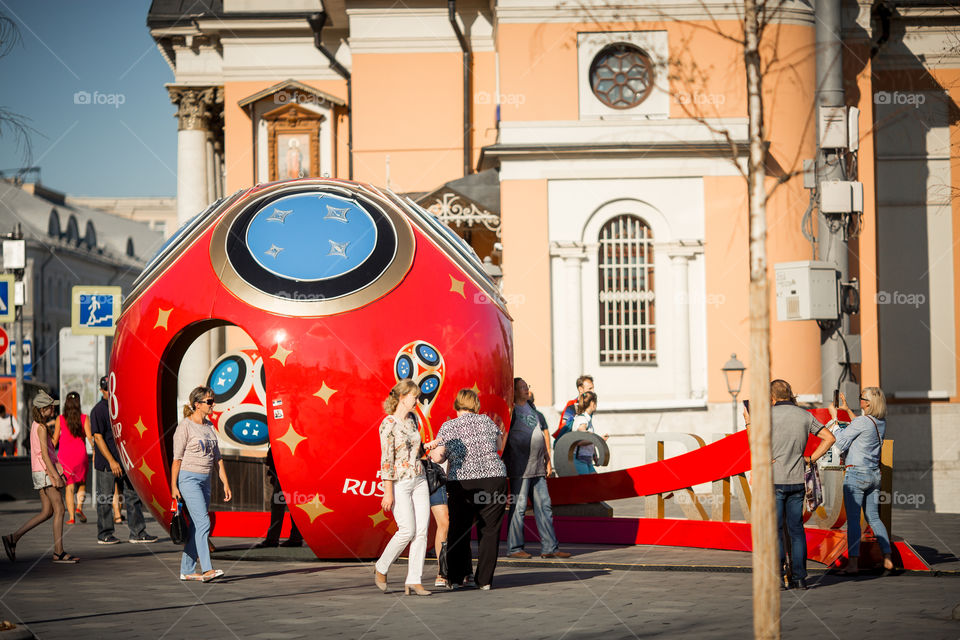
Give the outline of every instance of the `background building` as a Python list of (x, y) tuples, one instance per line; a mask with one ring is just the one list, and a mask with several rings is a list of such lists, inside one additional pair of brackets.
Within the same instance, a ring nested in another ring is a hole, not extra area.
[[(164, 239), (162, 233), (152, 230), (145, 224), (117, 217), (100, 210), (71, 203), (65, 195), (38, 183), (19, 183), (2, 179), (0, 186), (0, 233), (9, 234), (20, 224), (26, 244), (26, 268), (24, 274), (26, 294), (22, 317), (24, 341), (31, 342), (31, 370), (28, 377), (58, 393), (59, 367), (59, 333), (62, 328), (71, 326), (71, 290), (74, 285), (120, 285), (126, 293), (150, 257), (160, 248)], [(13, 375), (8, 354), (3, 359), (4, 375)], [(12, 340), (12, 325), (6, 328)]]
[[(748, 128), (739, 13), (734, 5), (712, 0), (671, 3), (539, 2), (520, 0), (385, 3), (364, 1), (154, 0), (146, 23), (176, 77), (168, 88), (178, 116), (178, 213), (181, 224), (220, 196), (257, 183), (303, 175), (327, 175), (384, 185), (422, 200), (498, 267), (515, 325), (515, 371), (533, 384), (540, 406), (559, 408), (575, 394), (574, 379), (583, 371), (594, 374), (600, 398), (598, 430), (610, 432), (614, 467), (643, 463), (650, 433), (685, 432), (705, 436), (731, 432), (730, 399), (721, 369), (733, 351), (748, 361), (748, 229), (743, 156)], [(955, 214), (957, 106), (959, 16), (945, 4), (843, 2), (843, 64), (847, 105), (859, 108), (859, 144), (852, 177), (864, 184), (863, 215), (851, 218), (848, 230), (851, 273), (859, 281), (860, 309), (853, 319), (849, 368), (862, 386), (881, 385), (891, 398), (890, 437), (896, 440), (896, 490), (924, 497), (924, 508), (960, 512), (960, 424), (956, 353), (960, 225)], [(771, 272), (775, 263), (810, 260), (816, 253), (803, 232), (810, 228), (801, 163), (817, 153), (815, 19), (809, 3), (787, 1), (779, 5), (763, 35), (766, 138), (769, 144), (768, 256)], [(772, 372), (791, 382), (803, 402), (822, 402), (820, 331), (815, 322), (772, 322)], [(212, 339), (185, 363), (201, 372), (227, 339)]]

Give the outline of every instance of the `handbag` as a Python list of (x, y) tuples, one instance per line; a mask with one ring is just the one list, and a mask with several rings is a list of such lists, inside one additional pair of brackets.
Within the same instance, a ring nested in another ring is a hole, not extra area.
[(189, 525), (186, 516), (186, 509), (184, 504), (181, 500), (177, 500), (175, 510), (171, 520), (170, 533), (171, 539), (174, 544), (183, 545), (187, 541)]
[(808, 512), (813, 513), (823, 502), (823, 493), (821, 480), (818, 465), (811, 463), (805, 463), (804, 482), (805, 491), (804, 500), (804, 504)]
[(446, 475), (441, 465), (427, 458), (421, 460), (423, 465), (428, 485), (429, 492), (432, 494), (444, 486), (447, 481)]
[(421, 442), (421, 456), (420, 461), (423, 467), (428, 485), (429, 494), (432, 494), (445, 485), (447, 481), (446, 475), (442, 466), (430, 459), (426, 452)]

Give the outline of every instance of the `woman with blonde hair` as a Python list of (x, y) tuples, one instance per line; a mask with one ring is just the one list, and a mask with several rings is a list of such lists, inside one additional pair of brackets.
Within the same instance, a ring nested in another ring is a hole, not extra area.
[[(214, 392), (210, 387), (201, 386), (193, 389), (189, 395), (189, 403), (183, 406), (183, 418), (176, 428), (173, 441), (173, 460), (171, 474), (171, 493), (174, 499), (181, 500), (185, 503), (188, 513), (189, 526), (187, 540), (181, 559), (180, 579), (208, 582), (223, 575), (223, 571), (212, 569), (208, 540), (211, 527), (209, 512), (211, 493), (211, 471), (217, 466), (224, 493), (224, 502), (230, 502), (232, 494), (218, 444), (218, 439), (212, 423), (207, 417), (214, 405)], [(196, 573), (196, 566), (199, 561), (202, 573)]]
[[(883, 391), (878, 387), (866, 387), (860, 394), (861, 415), (840, 431), (837, 437), (836, 446), (844, 458), (845, 473), (843, 487), (843, 492), (847, 523), (848, 562), (842, 574), (847, 575), (857, 575), (859, 568), (859, 551), (861, 534), (860, 523), (861, 509), (883, 552), (883, 565), (885, 572), (893, 569), (890, 540), (886, 529), (879, 516), (879, 503), (881, 487), (880, 455), (885, 434), (886, 400)], [(845, 396), (840, 393), (841, 408), (854, 415), (847, 404)], [(832, 419), (837, 420), (837, 408), (831, 404), (829, 409)]]
[[(469, 388), (458, 391), (454, 405), (457, 417), (444, 423), (438, 432), (436, 440), (425, 445), (435, 462), (449, 461), (447, 480), (450, 525), (448, 537), (448, 582), (452, 587), (469, 585), (472, 581), (483, 590), (490, 590), (497, 561), (499, 537), (508, 495), (506, 491), (506, 468), (497, 452), (503, 448), (506, 437), (505, 430), (487, 416), (479, 414), (480, 404), (476, 393)], [(477, 524), (479, 554), (475, 580), (472, 579), (472, 566), (470, 534), (475, 520)]]
[(377, 561), (375, 571), (375, 584), (382, 592), (387, 593), (387, 572), (405, 547), (410, 544), (408, 567), (405, 583), (405, 595), (429, 596), (433, 594), (422, 586), (422, 574), (427, 548), (427, 536), (430, 514), (430, 497), (424, 469), (420, 460), (421, 438), (413, 413), (419, 394), (419, 387), (411, 380), (405, 379), (398, 382), (391, 390), (383, 404), (386, 415), (380, 425), (381, 460), (380, 471), (383, 488), (382, 508), (385, 513), (393, 512), (398, 529)]

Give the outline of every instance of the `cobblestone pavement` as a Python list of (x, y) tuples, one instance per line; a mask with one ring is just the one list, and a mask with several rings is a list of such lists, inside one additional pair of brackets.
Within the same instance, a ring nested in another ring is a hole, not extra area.
[[(209, 584), (179, 582), (179, 548), (164, 538), (157, 544), (97, 546), (93, 522), (67, 528), (64, 547), (83, 559), (78, 565), (55, 565), (50, 562), (52, 536), (46, 523), (20, 540), (17, 564), (0, 561), (0, 617), (26, 626), (37, 638), (458, 638), (477, 635), (493, 638), (669, 638), (745, 638), (751, 636), (751, 575), (739, 568), (749, 566), (749, 554), (660, 548), (564, 547), (577, 554), (573, 561), (501, 562), (491, 592), (470, 589), (437, 593), (428, 599), (402, 596), (403, 566), (396, 566), (389, 576), (393, 592), (384, 596), (372, 586), (372, 563), (317, 562), (306, 550), (249, 551), (250, 540), (218, 539), (215, 566), (226, 571), (224, 578)], [(816, 573), (812, 590), (782, 592), (782, 626), (784, 638), (960, 638), (960, 622), (950, 618), (960, 599), (960, 576), (931, 577), (913, 573), (884, 577), (868, 574), (852, 580)], [(944, 559), (943, 568), (955, 566), (958, 537), (954, 536), (960, 516), (949, 516), (929, 526), (928, 539), (944, 543), (930, 549)], [(36, 501), (0, 504), (0, 532), (8, 531), (36, 512)], [(684, 567), (685, 571), (639, 570), (656, 564)], [(435, 563), (426, 567), (424, 583), (432, 583)], [(613, 557), (614, 570), (600, 566)], [(152, 521), (147, 527), (155, 534), (162, 533)], [(118, 525), (118, 538), (126, 535), (125, 525)]]

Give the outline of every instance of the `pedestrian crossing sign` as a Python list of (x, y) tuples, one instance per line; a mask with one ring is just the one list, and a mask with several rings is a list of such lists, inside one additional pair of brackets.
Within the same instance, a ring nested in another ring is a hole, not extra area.
[(119, 315), (121, 306), (121, 286), (73, 286), (72, 291), (72, 322), (71, 329), (74, 335), (113, 335), (116, 328), (116, 320)]
[(15, 283), (13, 274), (0, 275), (0, 323), (4, 323), (13, 322), (15, 318)]

